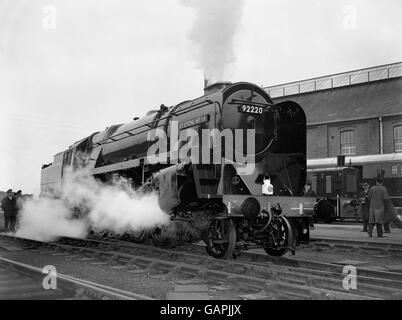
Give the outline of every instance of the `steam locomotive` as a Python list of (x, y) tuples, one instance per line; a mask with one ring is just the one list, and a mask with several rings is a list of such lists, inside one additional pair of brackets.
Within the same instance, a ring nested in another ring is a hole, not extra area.
[(54, 193), (61, 185), (67, 168), (87, 168), (96, 179), (106, 183), (117, 176), (126, 179), (132, 188), (141, 192), (157, 192), (160, 206), (170, 217), (172, 224), (177, 226), (173, 235), (168, 227), (158, 227), (153, 230), (126, 233), (132, 241), (141, 242), (150, 237), (155, 245), (166, 246), (183, 241), (204, 240), (208, 254), (216, 258), (226, 258), (236, 255), (242, 249), (261, 247), (270, 255), (280, 256), (289, 251), (293, 252), (300, 243), (309, 241), (309, 221), (314, 209), (315, 199), (301, 196), (306, 179), (306, 118), (303, 110), (297, 103), (290, 101), (274, 104), (268, 94), (260, 87), (246, 82), (232, 83), (220, 82), (206, 87), (204, 96), (168, 107), (162, 104), (158, 110), (149, 111), (143, 118), (135, 118), (132, 122), (110, 126), (75, 143), (66, 150), (55, 155), (53, 163), (43, 166), (41, 178), (41, 193)]

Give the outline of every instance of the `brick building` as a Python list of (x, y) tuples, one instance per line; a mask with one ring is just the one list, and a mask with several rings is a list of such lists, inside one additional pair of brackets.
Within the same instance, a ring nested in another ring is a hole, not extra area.
[(307, 155), (308, 159), (335, 157), (340, 154), (350, 156), (370, 155), (402, 152), (402, 62), (305, 80), (265, 88), (275, 102), (292, 100), (300, 104), (305, 111), (307, 119)]

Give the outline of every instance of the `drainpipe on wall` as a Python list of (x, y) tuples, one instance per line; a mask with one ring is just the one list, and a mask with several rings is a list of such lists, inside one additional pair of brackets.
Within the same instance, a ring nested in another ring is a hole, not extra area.
[(383, 123), (382, 118), (383, 117), (379, 116), (379, 140), (380, 154), (383, 154), (384, 153), (383, 146)]

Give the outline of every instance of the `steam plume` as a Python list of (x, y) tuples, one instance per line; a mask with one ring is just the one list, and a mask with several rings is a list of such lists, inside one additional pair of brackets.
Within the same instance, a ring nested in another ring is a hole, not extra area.
[(210, 82), (212, 82), (223, 79), (226, 68), (230, 63), (235, 62), (235, 57), (233, 47), (233, 42), (240, 25), (243, 4), (244, 0), (182, 0), (183, 5), (193, 8), (196, 12), (195, 22), (188, 37), (198, 45), (198, 67), (202, 68)]
[[(25, 202), (19, 221), (18, 236), (44, 241), (51, 241), (61, 236), (84, 237), (90, 229), (105, 229), (121, 234), (131, 230), (135, 231), (152, 229), (158, 226), (169, 224), (169, 216), (160, 209), (156, 194), (139, 194), (130, 189), (123, 189), (121, 183), (116, 182), (106, 185), (81, 171), (82, 172), (68, 173), (59, 194), (58, 199), (48, 198), (42, 198), (35, 200), (29, 200)], [(75, 214), (73, 208), (80, 209)]]

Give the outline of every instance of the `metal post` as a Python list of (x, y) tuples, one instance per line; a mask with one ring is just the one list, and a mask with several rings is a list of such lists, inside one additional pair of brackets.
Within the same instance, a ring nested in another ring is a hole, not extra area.
[(339, 217), (340, 217), (340, 198), (339, 194), (337, 194), (336, 205), (336, 216)]
[(383, 142), (383, 123), (382, 118), (383, 117), (379, 116), (379, 140), (380, 154), (383, 154), (384, 153)]

